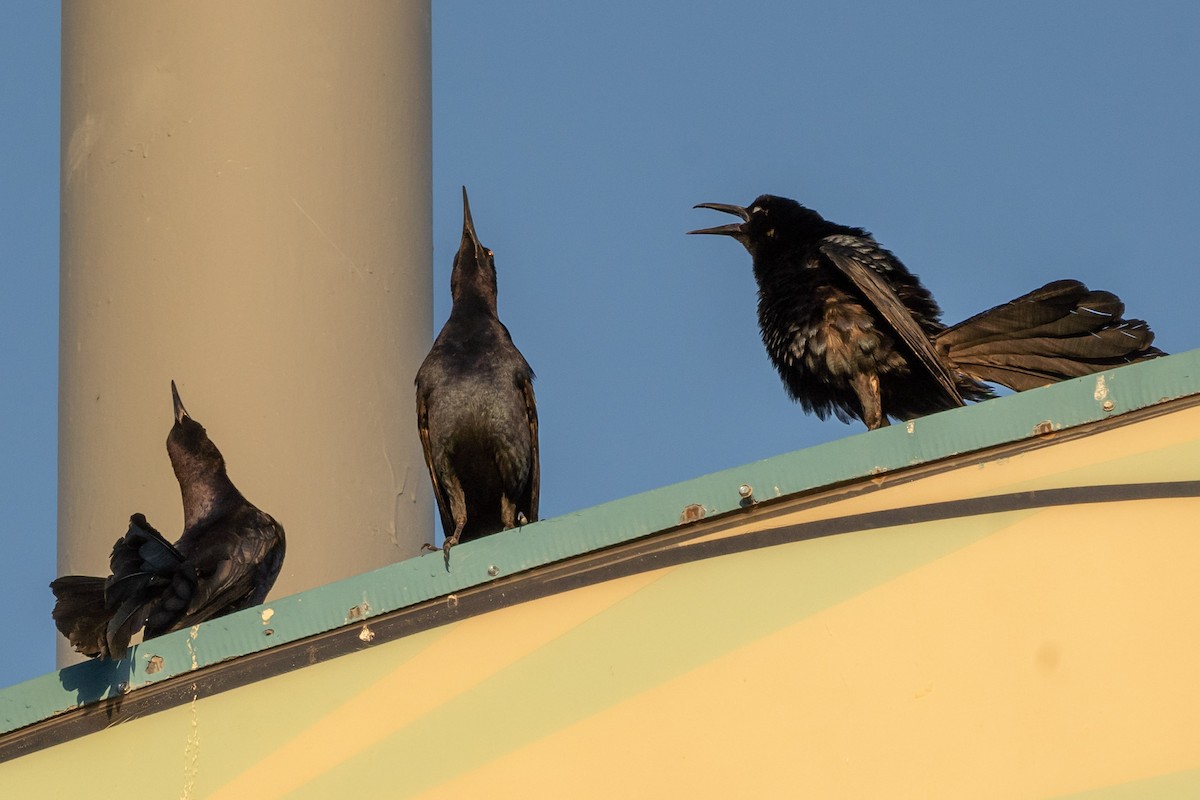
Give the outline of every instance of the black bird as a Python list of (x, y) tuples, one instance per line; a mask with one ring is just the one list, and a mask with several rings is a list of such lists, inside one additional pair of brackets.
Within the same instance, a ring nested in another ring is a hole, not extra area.
[(1020, 391), (1162, 355), (1152, 344), (1154, 335), (1145, 321), (1121, 319), (1125, 307), (1118, 297), (1106, 291), (1092, 291), (1076, 280), (1059, 280), (949, 327), (942, 324), (938, 305), (916, 276), (863, 229), (836, 224), (791, 199), (762, 194), (747, 207), (707, 202), (696, 206), (739, 216), (743, 222), (689, 232), (732, 236), (750, 252), (759, 289), (758, 314), (762, 340), (791, 397), (824, 420), (831, 412), (845, 423), (857, 417), (871, 430), (888, 424), (888, 417), (905, 420), (994, 396), (984, 380)]
[(110, 559), (110, 577), (63, 576), (50, 583), (57, 599), (52, 615), (58, 628), (80, 654), (119, 660), (126, 652), (131, 636), (144, 627), (144, 640), (262, 603), (279, 575), (286, 549), (283, 526), (246, 500), (227, 476), (225, 460), (202, 426), (187, 414), (172, 380), (175, 423), (165, 444), (180, 487), (184, 512), (184, 533), (174, 545), (148, 524), (143, 514), (133, 514), (127, 533), (115, 543)]
[(497, 286), (493, 252), (481, 245), (474, 230), (465, 186), (463, 190), (463, 229), (451, 276), (452, 311), (415, 378), (418, 429), (446, 537), (443, 549), (448, 560), (450, 548), (461, 541), (467, 541), (538, 519), (539, 485), (538, 421), (533, 386), (534, 374), (497, 315)]

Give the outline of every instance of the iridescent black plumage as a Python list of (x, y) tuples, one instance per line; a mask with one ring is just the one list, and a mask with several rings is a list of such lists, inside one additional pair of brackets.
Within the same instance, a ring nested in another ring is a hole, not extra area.
[(172, 382), (175, 422), (167, 441), (168, 453), (181, 490), (184, 512), (184, 534), (172, 545), (139, 514), (132, 515), (127, 533), (115, 543), (110, 559), (109, 577), (63, 576), (50, 583), (57, 599), (53, 614), (57, 627), (83, 655), (120, 659), (126, 651), (131, 637), (144, 626), (146, 639), (264, 602), (280, 571), (286, 548), (283, 528), (274, 519), (248, 502), (228, 478), (223, 457), (202, 426), (188, 415)]
[(463, 191), (463, 230), (451, 277), (452, 311), (416, 376), (418, 429), (446, 537), (444, 548), (447, 558), (452, 545), (516, 526), (522, 518), (531, 522), (538, 519), (540, 472), (539, 468), (537, 411), (532, 384), (535, 375), (497, 316), (497, 289), (493, 252), (482, 246), (475, 234), (465, 187)]
[(1161, 355), (1146, 322), (1122, 319), (1123, 303), (1112, 293), (1090, 290), (1077, 280), (1058, 281), (948, 328), (940, 322), (940, 308), (919, 281), (893, 254), (879, 246), (867, 231), (831, 223), (814, 211), (786, 198), (763, 194), (747, 208), (710, 202), (696, 206), (736, 214), (743, 222), (690, 232), (732, 236), (750, 252), (759, 289), (758, 315), (763, 342), (791, 397), (823, 419), (832, 413), (844, 422), (858, 417), (871, 429), (888, 424), (888, 417), (908, 419), (993, 396), (984, 380), (1022, 390)]

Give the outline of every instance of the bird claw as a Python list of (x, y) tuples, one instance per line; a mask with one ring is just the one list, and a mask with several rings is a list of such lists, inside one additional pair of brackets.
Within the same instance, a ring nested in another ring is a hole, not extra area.
[(447, 537), (442, 548), (444, 555), (445, 568), (449, 573), (450, 555), (450, 549), (460, 541), (457, 535), (456, 535), (451, 537)]

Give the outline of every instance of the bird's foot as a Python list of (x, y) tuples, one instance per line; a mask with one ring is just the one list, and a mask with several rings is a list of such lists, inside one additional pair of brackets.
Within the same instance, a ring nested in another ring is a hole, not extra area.
[(443, 548), (445, 567), (449, 573), (450, 553), (451, 548), (459, 542), (459, 538), (456, 534), (455, 536), (449, 537), (444, 541)]

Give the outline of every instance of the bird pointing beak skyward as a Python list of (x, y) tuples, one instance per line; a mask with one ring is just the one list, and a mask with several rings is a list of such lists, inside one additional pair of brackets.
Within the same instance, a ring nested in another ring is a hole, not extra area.
[[(742, 223), (731, 223), (726, 225), (689, 231), (688, 234), (710, 234), (727, 235), (737, 237), (744, 235), (745, 231)], [(744, 207), (729, 204), (713, 203), (702, 203), (694, 206), (694, 208), (703, 208), (715, 210), (740, 217), (744, 222), (749, 220), (750, 214)]]
[(453, 263), (451, 279), (451, 298), (458, 298), (464, 292), (469, 292), (468, 286), (474, 286), (475, 293), (488, 305), (493, 307), (493, 315), (496, 295), (496, 283), (492, 251), (482, 245), (477, 236), (474, 226), (466, 188), (462, 188), (463, 204), (463, 224), (461, 241)]
[(477, 255), (479, 251), (483, 249), (479, 242), (474, 227), (466, 187), (462, 186), (463, 212), (463, 224), (462, 239), (460, 245), (460, 253), (466, 251), (469, 245), (471, 249), (475, 250)]
[(537, 521), (540, 478), (538, 455), (536, 404), (532, 389), (533, 373), (497, 315), (497, 283), (493, 252), (482, 245), (476, 236), (466, 187), (462, 187), (463, 217), (462, 239), (451, 270), (451, 312), (416, 375), (417, 428), (446, 538), (441, 549), (448, 570), (450, 549), (458, 544), (518, 526), (520, 519)]
[(172, 379), (171, 386), (175, 420), (177, 424), (182, 422), (183, 419), (189, 416), (183, 405), (177, 390), (175, 382)]

